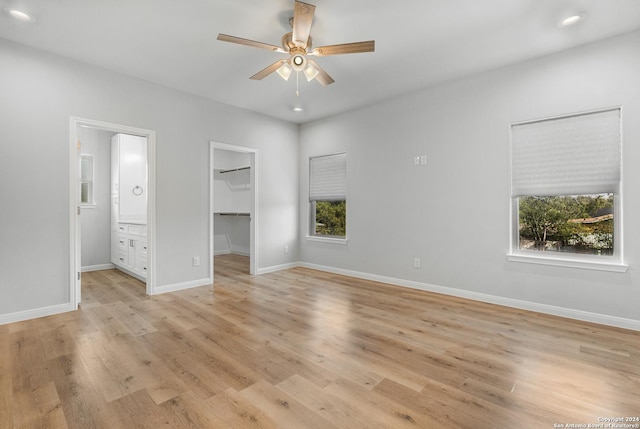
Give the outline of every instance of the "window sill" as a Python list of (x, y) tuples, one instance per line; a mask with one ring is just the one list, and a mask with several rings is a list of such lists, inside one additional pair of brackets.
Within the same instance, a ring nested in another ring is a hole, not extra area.
[(574, 268), (597, 270), (623, 273), (628, 270), (628, 265), (612, 259), (604, 260), (597, 260), (586, 257), (581, 258), (559, 257), (555, 255), (548, 255), (542, 256), (534, 254), (516, 253), (511, 253), (507, 255), (507, 260), (513, 262), (529, 263), (536, 264)]
[(306, 236), (307, 241), (313, 241), (330, 243), (343, 245), (347, 244), (347, 238), (336, 238), (332, 237), (314, 236)]

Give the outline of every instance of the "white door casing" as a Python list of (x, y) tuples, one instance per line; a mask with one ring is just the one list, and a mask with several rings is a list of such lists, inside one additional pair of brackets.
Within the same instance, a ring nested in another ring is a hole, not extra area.
[(80, 276), (81, 266), (80, 256), (81, 252), (80, 220), (79, 216), (80, 198), (79, 186), (80, 168), (79, 128), (83, 126), (95, 128), (103, 130), (140, 136), (147, 138), (147, 174), (148, 186), (147, 193), (148, 215), (147, 223), (148, 227), (148, 267), (146, 289), (147, 295), (153, 295), (156, 289), (155, 262), (155, 236), (156, 215), (155, 198), (156, 194), (155, 171), (156, 167), (155, 158), (156, 137), (155, 131), (123, 125), (70, 116), (69, 175), (70, 205), (69, 209), (70, 217), (69, 256), (70, 266), (69, 270), (70, 286), (70, 301), (72, 309), (77, 309), (81, 299), (81, 280)]
[(215, 209), (214, 196), (214, 150), (218, 149), (236, 152), (247, 153), (250, 155), (250, 222), (250, 274), (253, 275), (257, 274), (258, 260), (258, 234), (257, 234), (259, 222), (258, 204), (257, 202), (259, 186), (258, 187), (259, 154), (257, 149), (210, 141), (209, 189), (210, 187), (209, 220), (210, 237), (209, 246), (209, 275), (213, 284), (214, 278), (214, 226), (215, 218), (214, 213)]

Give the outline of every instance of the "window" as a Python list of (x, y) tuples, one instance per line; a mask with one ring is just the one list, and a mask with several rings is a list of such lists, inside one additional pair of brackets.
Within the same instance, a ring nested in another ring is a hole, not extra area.
[(310, 204), (310, 236), (346, 239), (346, 153), (337, 154), (310, 158), (309, 166), (310, 182), (309, 194)]
[(621, 203), (621, 151), (620, 108), (602, 111), (511, 125), (512, 144), (511, 159), (512, 238), (511, 251), (512, 260), (522, 260), (527, 257), (537, 259), (529, 262), (543, 262), (545, 258), (558, 266), (563, 260), (572, 262), (570, 266), (619, 270), (614, 265), (622, 267), (620, 211)]
[(518, 240), (519, 250), (527, 249), (540, 251), (603, 255), (614, 255), (614, 229), (615, 195), (611, 193), (588, 195), (532, 196), (518, 197)]
[(94, 155), (83, 154), (81, 155), (80, 182), (80, 202), (82, 206), (91, 206), (95, 205), (94, 198)]

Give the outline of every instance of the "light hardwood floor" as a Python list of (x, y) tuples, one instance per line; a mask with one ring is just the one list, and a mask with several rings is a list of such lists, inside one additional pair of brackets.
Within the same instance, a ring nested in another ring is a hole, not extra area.
[(395, 428), (550, 428), (568, 424), (597, 424), (599, 418), (640, 417), (640, 333), (538, 314), (299, 268), (260, 276), (249, 276), (245, 257), (231, 256), (216, 257), (216, 292), (206, 287), (146, 298), (143, 284), (115, 270), (83, 274), (83, 306), (76, 312), (0, 326), (0, 428)]

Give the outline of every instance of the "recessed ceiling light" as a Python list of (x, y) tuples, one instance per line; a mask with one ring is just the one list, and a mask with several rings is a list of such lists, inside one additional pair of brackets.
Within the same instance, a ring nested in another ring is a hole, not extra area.
[(34, 17), (27, 13), (23, 11), (16, 9), (5, 8), (5, 12), (14, 18), (19, 20), (22, 21), (32, 23), (36, 21)]
[(303, 110), (303, 108), (301, 107), (294, 107), (292, 110), (295, 112), (302, 112)]
[(584, 14), (576, 14), (569, 16), (560, 21), (559, 26), (562, 27), (566, 27), (574, 25), (584, 20), (585, 16)]

